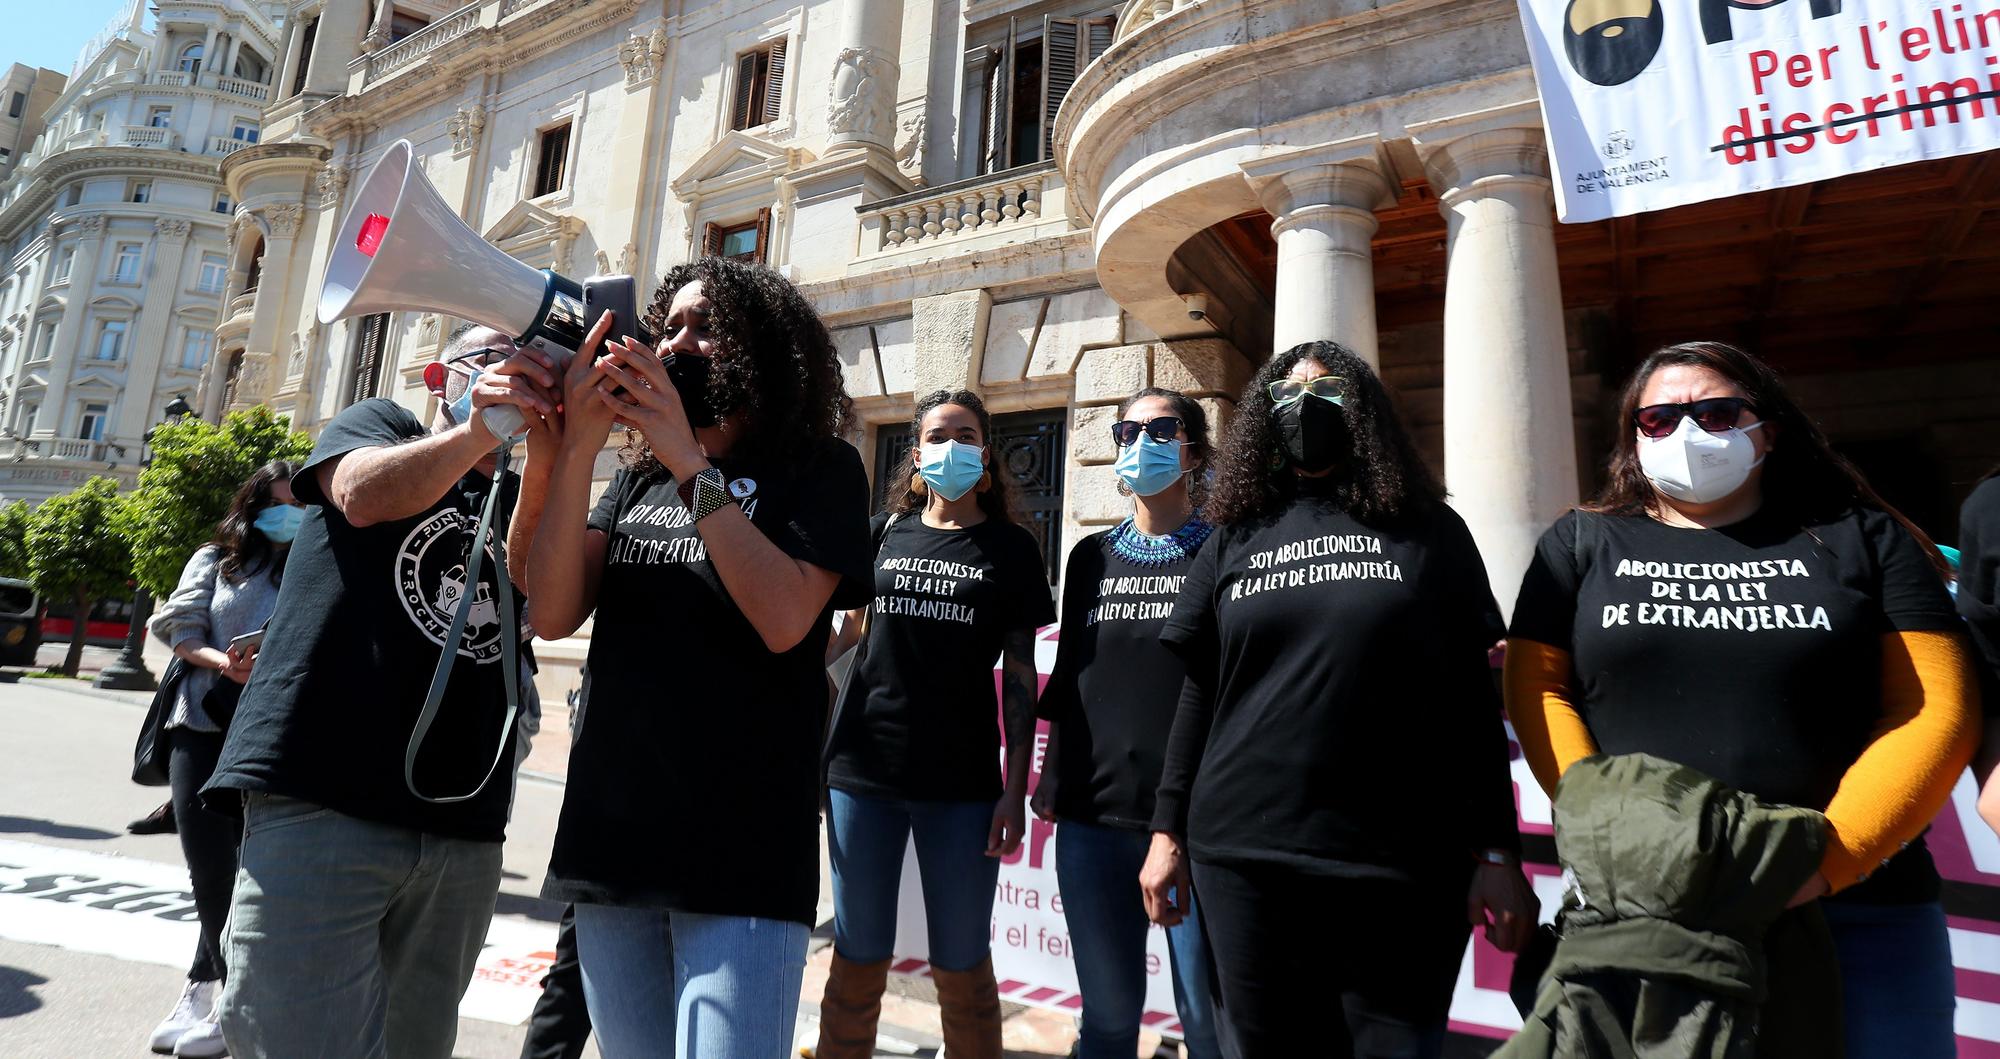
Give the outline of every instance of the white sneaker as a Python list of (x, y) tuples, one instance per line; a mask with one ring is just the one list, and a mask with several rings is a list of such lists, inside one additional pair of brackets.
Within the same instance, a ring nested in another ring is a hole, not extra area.
[(200, 1021), (213, 1016), (216, 1004), (218, 983), (213, 981), (203, 982), (188, 981), (172, 1012), (154, 1030), (150, 1040), (150, 1051), (161, 1054), (172, 1054), (181, 1038)]
[(178, 1059), (219, 1059), (228, 1055), (228, 1049), (213, 1010), (207, 1017), (195, 1023), (176, 1043), (173, 1053)]

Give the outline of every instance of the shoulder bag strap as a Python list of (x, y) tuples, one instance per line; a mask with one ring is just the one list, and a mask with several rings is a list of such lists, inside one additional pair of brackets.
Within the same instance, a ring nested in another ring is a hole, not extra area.
[[(460, 599), (424, 704), (405, 752), (404, 775), (407, 790), (419, 800), (436, 804), (462, 803), (478, 796), (494, 776), (501, 761), (515, 748), (514, 729), (519, 712), (518, 633), (513, 587), (508, 572), (502, 528), (494, 526), (498, 500), (509, 463), (511, 447), (501, 447), (490, 488), (475, 530), (471, 555), (467, 563), (466, 589)], [(416, 789), (415, 770), (418, 755), (441, 705), (463, 639), (471, 607), (476, 596), (489, 533), (495, 557), (503, 673), (507, 706), (493, 762), (480, 782), (472, 791), (461, 795), (429, 796)]]

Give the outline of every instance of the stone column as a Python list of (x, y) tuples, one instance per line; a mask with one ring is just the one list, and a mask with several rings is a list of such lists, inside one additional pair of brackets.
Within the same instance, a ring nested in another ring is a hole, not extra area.
[(165, 363), (180, 356), (180, 347), (171, 341), (170, 326), (184, 283), (192, 225), (186, 219), (164, 218), (155, 221), (154, 265), (146, 283), (153, 296), (145, 299), (130, 334), (126, 392), (120, 406), (114, 430), (107, 430), (107, 440), (138, 441), (149, 427), (164, 401), (157, 400), (156, 385)]
[(348, 80), (347, 63), (357, 55), (362, 36), (366, 28), (366, 6), (361, 3), (327, 3), (322, 12), (315, 35), (314, 49), (307, 64), (306, 90), (318, 93), (338, 93), (344, 90)]
[(241, 36), (232, 34), (230, 38), (226, 61), (219, 71), (220, 76), (234, 78), (236, 66), (242, 47), (243, 42)]
[(1379, 359), (1371, 239), (1379, 226), (1374, 211), (1395, 202), (1394, 184), (1377, 138), (1364, 138), (1265, 157), (1243, 166), (1267, 211), (1275, 218), (1272, 229), (1278, 245), (1273, 335), (1274, 352), (1308, 341), (1339, 341), (1379, 370)]
[(901, 40), (904, 0), (844, 0), (839, 41), (828, 93), (828, 150), (876, 149), (893, 158)]
[(283, 53), (273, 77), (273, 91), (271, 97), (273, 102), (292, 96), (291, 87), (297, 80), (303, 47), (305, 19), (288, 20), (284, 33)]
[(214, 83), (214, 79), (209, 75), (217, 73), (218, 61), (216, 53), (219, 31), (218, 27), (212, 26), (207, 30), (199, 67), (199, 76), (193, 80), (197, 83)]
[(1444, 416), (1446, 476), (1455, 509), (1464, 517), (1483, 556), (1495, 597), (1508, 614), (1541, 532), (1578, 499), (1570, 375), (1553, 226), (1555, 222), (1550, 166), (1533, 104), (1424, 124), (1411, 130), (1449, 226), (1444, 342)]
[(51, 347), (48, 388), (35, 425), (34, 435), (46, 438), (57, 433), (63, 420), (67, 386), (81, 358), (80, 349), (89, 336), (80, 335), (90, 314), (88, 305), (98, 281), (98, 262), (107, 225), (106, 217), (96, 215), (79, 218), (75, 223), (80, 238), (72, 265), (66, 306), (55, 333)]
[[(237, 388), (237, 404), (244, 405), (260, 403), (268, 397), (273, 383), (283, 377), (284, 361), (282, 357), (280, 327), (292, 286), (291, 267), (294, 243), (303, 220), (304, 206), (297, 204), (278, 204), (264, 208), (264, 215), (269, 227), (249, 334), (246, 339), (244, 371)], [(390, 366), (385, 365), (382, 378), (390, 380)], [(394, 384), (391, 380), (384, 390), (394, 392)]]

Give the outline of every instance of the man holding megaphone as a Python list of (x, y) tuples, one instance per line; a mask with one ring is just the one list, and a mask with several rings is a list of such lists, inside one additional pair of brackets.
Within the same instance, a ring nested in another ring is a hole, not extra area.
[[(544, 349), (521, 349), (501, 331), (481, 327), (457, 330), (424, 378), (439, 406), (428, 427), (392, 399), (370, 399), (347, 408), (328, 424), (292, 488), (308, 507), (253, 677), (246, 690), (206, 797), (244, 816), (243, 854), (224, 946), (230, 970), (219, 1017), (231, 1052), (244, 1059), (331, 1055), (448, 1059), (455, 1041), (458, 1004), (484, 940), (500, 881), (501, 847), (511, 792), (521, 627), (500, 541), (477, 534), (510, 491), (523, 499), (516, 512), (529, 535), (560, 429), (558, 361)], [(496, 409), (519, 414), (530, 454), (522, 482), (492, 476), (505, 440), (491, 426)]]

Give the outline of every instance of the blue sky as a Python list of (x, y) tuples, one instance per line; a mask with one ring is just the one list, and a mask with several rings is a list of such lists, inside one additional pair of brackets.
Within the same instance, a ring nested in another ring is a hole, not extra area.
[(130, 0), (4, 0), (8, 9), (6, 43), (0, 46), (0, 68), (15, 62), (50, 68), (67, 75), (80, 49), (114, 19), (129, 8)]

